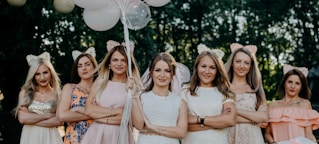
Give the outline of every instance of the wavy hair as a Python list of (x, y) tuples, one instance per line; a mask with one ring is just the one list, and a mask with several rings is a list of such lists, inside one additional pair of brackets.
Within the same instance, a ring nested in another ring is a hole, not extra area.
[(281, 81), (279, 86), (277, 90), (277, 94), (282, 98), (284, 97), (286, 93), (285, 92), (285, 83), (288, 78), (292, 75), (295, 75), (299, 77), (301, 82), (302, 86), (301, 90), (299, 94), (299, 97), (310, 100), (311, 95), (311, 91), (308, 85), (308, 83), (307, 79), (301, 71), (297, 69), (293, 69), (291, 70), (286, 73)]
[[(160, 53), (156, 55), (155, 55), (151, 61), (151, 63), (149, 65), (149, 73), (147, 77), (147, 81), (151, 82), (145, 87), (146, 87), (144, 91), (151, 91), (154, 85), (154, 81), (152, 79), (152, 72), (154, 71), (156, 63), (161, 60), (168, 64), (169, 70), (170, 70), (171, 78), (173, 79), (174, 74), (175, 76), (176, 62), (172, 55), (171, 55), (167, 53)], [(169, 91), (172, 91), (172, 80), (169, 84)]]
[(61, 92), (60, 81), (58, 74), (55, 70), (50, 60), (43, 58), (39, 58), (33, 62), (30, 66), (28, 72), (26, 80), (24, 84), (21, 89), (25, 91), (23, 102), (21, 105), (19, 103), (17, 106), (13, 111), (14, 111), (14, 114), (16, 117), (20, 106), (24, 106), (28, 107), (32, 102), (34, 100), (34, 96), (38, 85), (35, 79), (35, 75), (40, 65), (42, 65), (42, 64), (48, 67), (51, 75), (50, 85), (53, 89), (55, 96), (56, 94), (57, 99), (56, 100), (56, 104), (59, 100), (59, 97)]
[(234, 72), (232, 65), (234, 60), (234, 58), (238, 52), (242, 52), (249, 56), (251, 59), (251, 66), (249, 71), (246, 77), (246, 81), (256, 94), (257, 100), (256, 108), (257, 110), (262, 103), (266, 103), (266, 98), (264, 90), (262, 83), (262, 79), (261, 74), (259, 70), (257, 60), (255, 56), (256, 55), (251, 54), (251, 53), (247, 48), (243, 47), (244, 48), (240, 48), (231, 53), (231, 54), (226, 63), (225, 66), (226, 71), (227, 71), (230, 82), (234, 81), (233, 80), (233, 76)]
[(217, 68), (217, 71), (215, 79), (212, 82), (213, 85), (217, 87), (219, 91), (223, 94), (226, 99), (231, 98), (231, 99), (235, 99), (235, 94), (231, 91), (230, 90), (230, 83), (229, 81), (225, 70), (223, 61), (222, 61), (216, 53), (207, 51), (203, 51), (203, 52), (199, 54), (196, 58), (193, 68), (193, 74), (191, 77), (189, 87), (190, 94), (193, 96), (197, 95), (196, 92), (197, 87), (200, 85), (200, 80), (198, 74), (198, 66), (202, 58), (206, 56), (210, 57), (215, 63)]
[[(111, 49), (106, 55), (102, 62), (100, 63), (98, 72), (98, 76), (96, 80), (99, 84), (97, 88), (97, 93), (96, 97), (100, 97), (100, 95), (101, 95), (109, 80), (111, 80), (113, 76), (113, 73), (109, 68), (110, 63), (112, 55), (116, 52), (116, 51), (120, 53), (125, 57), (126, 63), (128, 62), (128, 58), (126, 54), (126, 47), (122, 45), (118, 45)], [(136, 65), (135, 59), (132, 53), (130, 55), (131, 59), (132, 71), (132, 75), (138, 87), (138, 89), (142, 89), (143, 88), (141, 80), (140, 75), (137, 64)], [(127, 76), (129, 75), (127, 70)]]

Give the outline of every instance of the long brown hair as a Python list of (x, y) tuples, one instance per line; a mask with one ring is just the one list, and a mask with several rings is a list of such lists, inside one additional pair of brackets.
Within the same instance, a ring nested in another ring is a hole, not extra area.
[[(152, 73), (154, 70), (155, 66), (157, 62), (162, 60), (163, 61), (167, 63), (168, 64), (172, 79), (175, 74), (176, 65), (174, 64), (176, 64), (175, 60), (172, 55), (171, 55), (167, 53), (160, 53), (156, 55), (155, 55), (151, 61), (150, 65), (149, 66), (149, 73), (147, 77), (147, 81), (150, 81), (150, 83), (146, 86), (145, 91), (149, 91), (153, 89), (154, 83), (152, 79)], [(172, 91), (171, 82), (170, 82), (169, 86), (169, 90)]]
[[(99, 97), (106, 86), (109, 80), (111, 80), (113, 76), (113, 73), (109, 68), (110, 63), (112, 55), (117, 51), (118, 52), (122, 54), (125, 57), (126, 63), (128, 59), (126, 53), (126, 47), (122, 45), (118, 45), (111, 49), (110, 50), (106, 55), (102, 62), (100, 63), (99, 67), (98, 76), (95, 82), (99, 82), (99, 84), (97, 88), (97, 93), (96, 97)], [(142, 83), (140, 77), (140, 75), (137, 64), (136, 65), (135, 59), (133, 55), (133, 53), (130, 54), (131, 59), (132, 71), (132, 75), (138, 87), (138, 89), (142, 89), (143, 88)], [(128, 75), (128, 70), (127, 72), (127, 77)]]
[(251, 53), (247, 48), (243, 47), (244, 48), (240, 48), (233, 52), (232, 52), (225, 65), (225, 68), (228, 74), (228, 76), (231, 83), (233, 80), (234, 71), (232, 66), (234, 59), (234, 58), (238, 52), (242, 52), (249, 56), (251, 59), (251, 66), (249, 71), (246, 77), (246, 80), (249, 85), (251, 88), (256, 94), (257, 101), (256, 108), (257, 110), (262, 103), (266, 103), (266, 98), (264, 90), (262, 83), (262, 79), (261, 74), (259, 70), (257, 61), (255, 55), (251, 54)]
[(196, 58), (193, 68), (193, 74), (190, 80), (189, 89), (191, 95), (194, 96), (196, 95), (196, 90), (200, 83), (200, 80), (198, 76), (198, 66), (202, 58), (206, 56), (210, 57), (215, 63), (217, 68), (217, 71), (215, 79), (212, 82), (213, 85), (217, 87), (219, 91), (223, 94), (226, 99), (228, 98), (235, 99), (235, 95), (234, 93), (230, 91), (230, 83), (227, 76), (224, 66), (223, 62), (216, 53), (207, 51), (203, 51), (203, 52), (199, 54)]
[[(98, 66), (98, 64), (95, 58), (90, 54), (86, 53), (83, 53), (79, 55), (74, 62), (71, 72), (71, 82), (74, 83), (78, 83), (82, 80), (81, 79), (78, 73), (78, 65), (79, 61), (81, 58), (86, 56), (91, 62), (92, 63), (94, 68), (97, 69)], [(96, 73), (94, 73), (94, 78), (98, 77), (97, 76), (97, 70), (96, 71), (95, 69)]]
[(307, 79), (301, 71), (297, 69), (293, 69), (291, 70), (286, 73), (281, 81), (279, 86), (277, 90), (277, 93), (282, 99), (285, 95), (285, 83), (289, 76), (290, 77), (291, 75), (295, 75), (299, 77), (301, 82), (302, 86), (301, 90), (299, 94), (299, 97), (310, 100), (311, 95), (311, 91), (308, 85), (308, 83)]

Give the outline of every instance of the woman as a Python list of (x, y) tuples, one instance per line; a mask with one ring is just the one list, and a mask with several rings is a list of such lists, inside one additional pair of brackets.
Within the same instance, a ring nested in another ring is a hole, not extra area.
[[(293, 67), (289, 65), (284, 65), (284, 76), (278, 88), (277, 92), (281, 99), (270, 103), (269, 106), (269, 122), (267, 127), (266, 125), (265, 140), (270, 144), (274, 144), (278, 142), (285, 141), (294, 141), (291, 139), (300, 138), (308, 138), (306, 140), (311, 142), (316, 143), (316, 140), (312, 132), (319, 127), (319, 115), (317, 111), (313, 110), (310, 101), (309, 101), (311, 93), (308, 85), (307, 78), (306, 79), (308, 72), (307, 68), (299, 68)], [(300, 142), (303, 139), (299, 139)]]
[(231, 89), (236, 95), (236, 102), (235, 102), (237, 110), (237, 123), (235, 126), (228, 129), (228, 136), (230, 144), (259, 144), (264, 143), (263, 137), (259, 123), (263, 123), (267, 122), (268, 118), (268, 110), (266, 102), (266, 98), (264, 90), (262, 84), (262, 80), (260, 72), (258, 68), (257, 61), (255, 55), (257, 48), (256, 46), (252, 45), (243, 46), (236, 43), (231, 45), (231, 50), (232, 52), (225, 66), (228, 74), (229, 79), (231, 83)]
[(230, 82), (229, 82), (223, 65), (222, 58), (224, 54), (221, 50), (211, 50), (201, 43), (198, 47), (199, 54), (196, 59), (193, 69), (194, 71), (192, 76), (190, 82), (189, 86), (183, 91), (182, 98), (186, 101), (188, 109), (188, 132), (185, 138), (182, 139), (182, 144), (228, 144), (226, 129), (225, 128), (232, 126), (236, 123), (236, 110), (234, 102), (235, 95), (230, 91)]
[(133, 101), (132, 116), (133, 124), (136, 129), (140, 130), (137, 141), (137, 144), (179, 144), (179, 140), (185, 136), (187, 129), (187, 108), (185, 102), (178, 96), (171, 92), (172, 88), (172, 81), (175, 74), (175, 62), (174, 58), (170, 55), (166, 53), (160, 53), (152, 58), (149, 68), (150, 72), (148, 78), (149, 83), (147, 83), (146, 89), (142, 93), (140, 97), (135, 92), (135, 97)]
[[(93, 124), (89, 128), (82, 141), (81, 144), (100, 144), (104, 143), (113, 144), (117, 144), (118, 140), (119, 130), (121, 122), (124, 105), (126, 101), (128, 95), (127, 91), (128, 87), (127, 85), (128, 81), (128, 59), (125, 51), (126, 47), (117, 43), (113, 41), (108, 41), (108, 52), (100, 65), (99, 74), (97, 78), (91, 88), (90, 93), (85, 106), (85, 114), (94, 119)], [(133, 56), (132, 51), (130, 56), (132, 61), (132, 75), (134, 83), (136, 83), (140, 90), (141, 82), (139, 72)], [(127, 144), (130, 144), (134, 142), (131, 135), (130, 131), (126, 131), (128, 137), (120, 139), (127, 139)]]
[(59, 113), (59, 119), (62, 121), (67, 122), (66, 133), (64, 140), (64, 144), (80, 144), (81, 141), (88, 128), (91, 124), (93, 122), (90, 117), (84, 114), (84, 109), (86, 100), (89, 94), (89, 91), (92, 85), (94, 80), (94, 76), (95, 68), (97, 68), (97, 62), (95, 58), (95, 49), (90, 47), (87, 51), (82, 53), (78, 51), (73, 51), (72, 54), (75, 61), (72, 68), (71, 77), (71, 83), (65, 84), (62, 90), (61, 101), (58, 109)]
[(25, 84), (23, 86), (19, 94), (19, 99), (17, 107), (15, 109), (15, 116), (17, 116), (20, 123), (24, 125), (21, 133), (20, 144), (63, 144), (62, 139), (58, 131), (57, 126), (61, 126), (62, 122), (58, 118), (56, 115), (56, 109), (59, 99), (58, 97), (60, 93), (60, 82), (59, 78), (50, 61), (50, 53), (45, 52), (38, 56), (30, 55), (27, 56), (27, 62), (30, 67), (28, 73)]

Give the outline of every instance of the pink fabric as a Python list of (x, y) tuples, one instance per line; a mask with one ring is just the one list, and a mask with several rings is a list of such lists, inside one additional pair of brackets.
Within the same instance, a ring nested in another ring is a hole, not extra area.
[[(271, 127), (273, 135), (274, 140), (277, 141), (283, 141), (287, 140), (301, 136), (305, 136), (305, 133), (304, 128), (308, 126), (311, 126), (313, 130), (318, 129), (319, 125), (319, 114), (317, 111), (297, 108), (288, 107), (284, 107), (282, 108), (269, 108), (269, 119), (268, 123)], [(267, 127), (266, 123), (263, 127)]]
[[(120, 126), (118, 125), (111, 125), (94, 122), (89, 128), (82, 141), (81, 140), (81, 144), (117, 144), (119, 130)], [(125, 89), (125, 83), (122, 83), (109, 81), (99, 100), (97, 100), (98, 105), (102, 106), (103, 107), (111, 107), (115, 108), (124, 107), (125, 102), (127, 97), (127, 93)], [(134, 142), (132, 141), (131, 141), (127, 144), (131, 144)], [(132, 134), (131, 137), (126, 139), (132, 139)], [(127, 133), (131, 134), (130, 132)]]

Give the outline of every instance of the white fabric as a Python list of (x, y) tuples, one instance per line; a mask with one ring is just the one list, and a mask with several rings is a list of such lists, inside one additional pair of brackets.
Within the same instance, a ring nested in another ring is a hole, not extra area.
[(278, 144), (316, 144), (316, 143), (304, 137), (299, 137), (286, 141), (278, 142)]
[[(56, 127), (50, 127), (52, 128), (32, 125), (24, 125), (21, 133), (20, 144), (62, 144), (63, 142), (58, 130)], [(28, 108), (29, 111), (38, 114), (42, 114), (49, 113), (55, 111), (55, 107), (53, 102), (51, 101), (43, 102), (33, 101), (29, 107)]]
[[(146, 117), (150, 122), (152, 125), (161, 126), (177, 126), (177, 122), (179, 114), (179, 110), (181, 105), (181, 98), (170, 92), (168, 96), (158, 96), (156, 95), (151, 91), (143, 93), (142, 92), (141, 98), (143, 109), (144, 112)], [(154, 143), (159, 144), (179, 144), (179, 143), (178, 139), (172, 138), (156, 135), (145, 135), (141, 133), (140, 133), (138, 137), (137, 144), (150, 144)]]
[[(224, 96), (222, 95), (216, 87), (205, 88), (203, 87), (198, 87), (196, 92), (198, 96), (191, 96), (189, 90), (185, 89), (182, 94), (182, 98), (186, 101), (188, 109), (188, 113), (192, 115), (203, 117), (206, 116), (212, 116), (219, 115), (222, 113), (223, 103)], [(228, 144), (226, 129), (210, 129), (208, 130), (199, 131), (193, 132), (188, 132), (186, 136), (182, 140), (182, 144)]]

